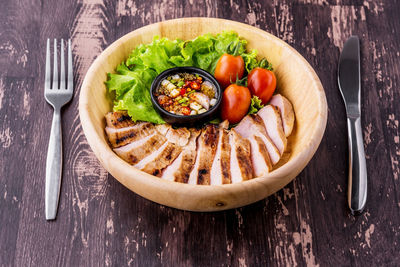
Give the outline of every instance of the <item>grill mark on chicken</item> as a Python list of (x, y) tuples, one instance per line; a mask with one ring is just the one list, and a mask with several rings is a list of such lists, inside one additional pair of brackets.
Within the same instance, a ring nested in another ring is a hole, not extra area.
[(189, 179), (190, 173), (186, 173), (183, 175), (183, 179), (181, 181), (178, 179), (177, 179), (174, 181), (185, 183), (187, 183)]
[(231, 181), (230, 164), (230, 152), (229, 139), (228, 132), (227, 130), (223, 130), (223, 140), (224, 138), (221, 148), (221, 159), (222, 179), (222, 183), (225, 184), (229, 184), (233, 181)]
[(250, 148), (250, 142), (246, 139), (242, 138), (233, 128), (229, 133), (230, 139), (230, 143), (232, 152), (231, 153), (231, 166), (232, 182), (238, 182), (248, 180), (253, 178), (253, 170), (251, 161)]
[(155, 151), (160, 147), (166, 142), (166, 138), (161, 135), (157, 133), (137, 141), (129, 144), (122, 147), (116, 148), (114, 150), (119, 156), (130, 164), (133, 165), (137, 163), (149, 155), (154, 151)]
[(207, 125), (205, 129), (202, 141), (203, 139), (204, 144), (203, 149), (203, 153), (200, 154), (200, 158), (198, 176), (198, 180), (197, 184), (206, 185), (210, 185), (210, 171), (213, 160), (215, 155), (218, 138), (218, 133), (216, 125)]
[(184, 146), (182, 151), (180, 155), (167, 167), (162, 171), (161, 179), (164, 179), (183, 183), (187, 183), (189, 179), (189, 175), (194, 165), (196, 158), (196, 145), (197, 139), (201, 131), (193, 128), (188, 129), (190, 136), (188, 143)]
[(289, 100), (281, 95), (277, 94), (272, 97), (269, 104), (274, 106), (278, 108), (280, 112), (283, 128), (286, 137), (288, 137), (291, 133), (293, 129), (295, 119), (293, 107)]
[(235, 129), (241, 136), (248, 139), (253, 138), (253, 136), (258, 136), (261, 138), (265, 145), (272, 163), (272, 164), (276, 164), (280, 160), (281, 156), (279, 151), (275, 144), (271, 140), (266, 131), (263, 120), (257, 115), (246, 115)]
[(210, 172), (213, 162), (216, 151), (218, 140), (218, 135), (217, 126), (213, 125), (208, 125), (203, 129), (198, 141), (197, 156), (196, 161), (189, 177), (188, 183), (197, 184), (210, 185)]
[(118, 111), (114, 112), (110, 112), (105, 115), (106, 121), (108, 127), (117, 128), (122, 128), (130, 126), (135, 124), (132, 120), (131, 118), (126, 111)]
[(221, 184), (227, 184), (231, 183), (230, 162), (230, 153), (229, 138), (227, 129), (229, 125), (229, 121), (225, 121), (219, 125), (218, 133), (218, 142), (210, 174), (210, 184), (216, 185)]
[(268, 105), (264, 107), (257, 113), (262, 120), (267, 133), (270, 138), (278, 149), (281, 156), (286, 149), (287, 143), (287, 139), (284, 132), (280, 112), (277, 108), (271, 105)]
[(153, 160), (147, 163), (141, 170), (155, 176), (161, 176), (161, 171), (172, 163), (173, 160), (181, 153), (182, 149), (181, 147), (172, 143), (168, 142), (167, 146), (166, 146), (160, 154)]
[(224, 121), (220, 126), (224, 129), (222, 129), (222, 134), (221, 155), (221, 159), (222, 179), (222, 184), (228, 184), (232, 183), (231, 177), (230, 166), (230, 154), (231, 149), (229, 145), (229, 131), (227, 130), (229, 126), (229, 122), (226, 121), (224, 125)]
[(133, 132), (129, 133), (129, 134), (116, 139), (115, 143), (117, 144), (115, 145), (118, 145), (122, 143), (128, 139), (132, 139), (138, 135), (134, 132)]
[(270, 157), (266, 146), (262, 139), (258, 136), (254, 136), (254, 138), (256, 142), (258, 145), (258, 150), (264, 160), (265, 163), (268, 169), (268, 172), (272, 170), (272, 164), (271, 159)]
[(259, 129), (261, 129), (260, 133), (262, 133), (263, 137), (261, 139), (264, 143), (267, 149), (268, 153), (268, 157), (269, 157), (272, 164), (275, 164), (280, 160), (281, 156), (279, 150), (273, 141), (267, 133), (267, 131), (265, 127), (263, 119), (258, 115), (256, 114), (252, 114), (254, 115), (250, 115), (253, 119)]
[(126, 120), (130, 119), (130, 117), (125, 115), (124, 115), (120, 117), (116, 120), (120, 123)]
[(216, 127), (213, 125), (209, 127), (208, 125), (206, 128), (206, 130), (204, 134), (204, 143), (206, 146), (210, 146), (213, 150), (216, 146), (216, 140), (218, 136), (217, 135)]
[(205, 169), (200, 169), (198, 172), (198, 182), (196, 183), (201, 184), (209, 184), (209, 178), (208, 171)]
[(129, 154), (131, 155), (128, 155), (129, 159), (129, 161), (127, 161), (131, 164), (134, 164), (138, 162), (140, 160), (138, 158), (133, 155)]
[(195, 162), (196, 160), (196, 147), (197, 139), (201, 132), (201, 130), (199, 130), (192, 128), (193, 129), (189, 129), (190, 135), (191, 135), (188, 143), (185, 147), (181, 153), (182, 154), (178, 157), (182, 157), (178, 160), (181, 160), (179, 165), (174, 173), (172, 174), (174, 181), (184, 183), (188, 183), (189, 178)]
[(244, 139), (243, 140), (243, 144), (240, 144), (246, 147), (238, 146), (236, 148), (236, 153), (237, 157), (243, 180), (248, 180), (253, 178), (253, 170), (250, 158), (250, 145), (248, 140)]
[(136, 141), (142, 138), (150, 135), (155, 132), (155, 128), (153, 124), (145, 122), (142, 122), (128, 127), (120, 128), (116, 128), (106, 127), (105, 131), (106, 131), (108, 138), (109, 142), (113, 148), (120, 147), (132, 142)]
[(181, 166), (175, 175), (175, 181), (178, 182), (187, 183), (189, 179), (190, 173), (193, 168), (195, 160), (196, 160), (196, 150), (192, 150), (194, 151), (185, 151), (181, 153), (184, 153), (182, 160)]

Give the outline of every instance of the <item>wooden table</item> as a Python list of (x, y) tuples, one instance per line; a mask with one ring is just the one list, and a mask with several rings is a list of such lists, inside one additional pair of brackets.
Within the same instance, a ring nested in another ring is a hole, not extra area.
[[(127, 1), (98, 0), (66, 1), (15, 1), (2, 1), (0, 16), (0, 213), (0, 266), (126, 266), (264, 266), (268, 265), (377, 266), (400, 264), (400, 146), (399, 130), (400, 110), (400, 4), (395, 1), (306, 0), (288, 1), (212, 1)], [(283, 39), (299, 51), (314, 67), (324, 86), (329, 106), (329, 114), (327, 128), (323, 141), (311, 162), (294, 181), (271, 197), (247, 207), (216, 213), (199, 213), (185, 212), (158, 205), (140, 197), (125, 188), (103, 169), (89, 147), (81, 128), (78, 113), (78, 98), (80, 85), (90, 64), (107, 46), (124, 34), (148, 24), (168, 19), (191, 16), (204, 16), (225, 18), (244, 22), (267, 31)], [(43, 97), (45, 48), (47, 37), (56, 38), (72, 38), (76, 89), (74, 99), (63, 111), (64, 174), (57, 221), (46, 222), (44, 216), (44, 190), (45, 162), (52, 115), (52, 110)], [(360, 35), (362, 45), (362, 122), (369, 176), (368, 201), (365, 212), (359, 217), (350, 216), (346, 201), (347, 179), (347, 136), (344, 106), (336, 82), (337, 60), (344, 41), (352, 34)]]

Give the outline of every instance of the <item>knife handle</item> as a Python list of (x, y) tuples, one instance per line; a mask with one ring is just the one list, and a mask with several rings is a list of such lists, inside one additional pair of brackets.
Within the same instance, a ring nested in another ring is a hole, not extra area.
[(347, 118), (348, 134), (349, 158), (349, 165), (348, 188), (348, 201), (349, 207), (353, 215), (357, 215), (361, 214), (365, 206), (367, 195), (367, 175), (366, 162), (363, 141), (361, 126), (361, 120), (359, 116), (354, 118), (349, 117)]

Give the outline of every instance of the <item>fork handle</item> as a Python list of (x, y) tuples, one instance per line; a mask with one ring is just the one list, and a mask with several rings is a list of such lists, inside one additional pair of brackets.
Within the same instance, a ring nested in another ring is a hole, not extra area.
[(349, 158), (348, 194), (348, 201), (349, 207), (351, 211), (354, 215), (359, 215), (363, 210), (365, 206), (367, 197), (367, 172), (365, 155), (363, 141), (361, 126), (360, 117), (353, 118), (349, 117), (347, 118), (348, 134)]
[(61, 183), (62, 165), (62, 139), (61, 118), (60, 109), (55, 108), (54, 110), (49, 143), (46, 164), (46, 171), (45, 194), (45, 208), (46, 220), (54, 220), (56, 217), (58, 205), (60, 190)]

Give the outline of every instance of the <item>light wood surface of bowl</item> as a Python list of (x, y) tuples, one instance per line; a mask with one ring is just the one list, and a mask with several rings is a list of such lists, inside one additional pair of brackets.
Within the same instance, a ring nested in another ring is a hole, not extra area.
[[(295, 178), (309, 162), (319, 146), (326, 126), (327, 116), (327, 104), (325, 94), (321, 82), (308, 62), (295, 50), (282, 40), (260, 29), (244, 24), (227, 20), (211, 18), (182, 18), (149, 25), (129, 33), (116, 41), (100, 54), (90, 67), (82, 84), (79, 102), (79, 110), (81, 123), (89, 144), (97, 157), (106, 170), (125, 186), (134, 192), (152, 201), (175, 208), (194, 211), (216, 211), (239, 207), (261, 200), (282, 188)], [(124, 61), (135, 47), (143, 43), (150, 43), (155, 35), (172, 39), (178, 38), (187, 40), (206, 33), (219, 33), (225, 30), (233, 30), (248, 41), (248, 49), (257, 49), (260, 57), (266, 57), (273, 65), (278, 84), (278, 92), (288, 98), (293, 105), (296, 117), (294, 130), (289, 139), (287, 152), (279, 163), (269, 175), (240, 183), (225, 185), (191, 185), (167, 181), (140, 171), (119, 158), (112, 150), (108, 144), (104, 129), (105, 125), (104, 115), (112, 109), (112, 100), (107, 97), (105, 83), (108, 72), (114, 72), (117, 65)]]

